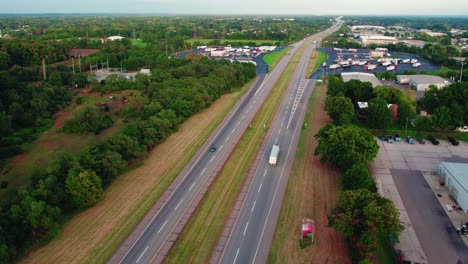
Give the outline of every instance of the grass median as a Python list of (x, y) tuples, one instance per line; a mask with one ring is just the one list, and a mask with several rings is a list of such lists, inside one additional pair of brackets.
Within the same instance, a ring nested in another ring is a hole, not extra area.
[(309, 76), (315, 72), (327, 59), (327, 54), (326, 54), (323, 52), (314, 49), (311, 54), (310, 56), (311, 60), (310, 59), (307, 72), (307, 76)]
[(289, 47), (284, 48), (284, 49), (270, 53), (264, 56), (264, 60), (266, 64), (267, 63), (269, 71), (271, 71), (279, 62), (283, 57), (283, 56), (289, 52), (291, 48)]
[(208, 263), (212, 252), (223, 230), (225, 222), (229, 216), (231, 212), (246, 176), (249, 169), (256, 155), (267, 132), (263, 127), (264, 124), (270, 124), (293, 75), (294, 70), (299, 61), (300, 56), (303, 52), (305, 48), (301, 48), (293, 58), (276, 84), (252, 122), (252, 127), (248, 128), (228, 160), (212, 185), (194, 214), (169, 253), (166, 259), (167, 263)]

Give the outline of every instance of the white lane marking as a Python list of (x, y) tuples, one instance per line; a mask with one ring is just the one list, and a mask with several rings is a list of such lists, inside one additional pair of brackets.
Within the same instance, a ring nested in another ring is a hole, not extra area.
[(239, 253), (240, 248), (238, 248), (236, 253), (235, 258), (233, 262), (233, 264), (235, 264), (237, 258)]
[(276, 137), (275, 143), (279, 142), (278, 141), (278, 137)]
[(201, 176), (206, 170), (206, 166), (200, 174)]
[(239, 126), (241, 122), (240, 120), (237, 124), (237, 126)]
[(163, 225), (162, 227), (161, 225), (161, 227), (158, 231), (157, 233), (159, 234), (165, 226), (166, 225), (168, 221), (166, 220)]
[(212, 162), (215, 157), (214, 155), (210, 160), (210, 164)]
[(281, 134), (281, 130), (279, 129), (277, 134), (280, 135)]
[(189, 191), (193, 188), (196, 182), (194, 182), (189, 189)]
[(243, 120), (245, 118), (245, 114), (244, 114), (241, 119)]
[(262, 187), (262, 184), (260, 184), (258, 191), (259, 193)]
[(183, 201), (183, 198), (177, 205), (174, 209), (175, 210), (178, 208)]
[(264, 172), (263, 176), (265, 176), (267, 172), (267, 167)]
[(223, 148), (223, 144), (219, 149), (219, 151)]
[[(226, 143), (229, 139), (230, 137), (230, 134), (225, 140)], [(231, 131), (231, 133), (232, 133), (232, 132)]]
[(255, 200), (251, 210), (252, 213), (254, 209), (256, 204), (256, 200)]
[(247, 223), (244, 230), (243, 235), (244, 236), (245, 236), (247, 228), (248, 228), (249, 222), (247, 222)]
[(139, 257), (136, 262), (137, 264), (148, 249), (149, 247), (149, 246), (148, 245)]

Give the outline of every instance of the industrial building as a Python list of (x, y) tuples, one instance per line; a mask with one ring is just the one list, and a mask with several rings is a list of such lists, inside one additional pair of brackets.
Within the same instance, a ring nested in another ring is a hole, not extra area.
[(370, 82), (374, 88), (377, 86), (382, 85), (382, 84), (377, 78), (374, 74), (369, 73), (355, 72), (343, 72), (341, 75), (343, 82), (347, 82), (351, 80), (359, 80), (363, 82)]
[(448, 85), (450, 85), (451, 82), (442, 78), (438, 76), (426, 75), (398, 75), (396, 81), (396, 83), (403, 84), (409, 84), (410, 86), (418, 91), (426, 91), (428, 90), (430, 85), (434, 85), (438, 87), (439, 89), (444, 87)]
[(439, 175), (440, 179), (444, 182), (453, 198), (463, 210), (464, 212), (468, 213), (468, 163), (459, 163), (445, 162), (441, 162), (439, 169)]
[(384, 45), (391, 44), (396, 44), (399, 42), (396, 38), (387, 36), (377, 35), (372, 36), (366, 35), (361, 35), (360, 37), (360, 41), (364, 47), (370, 44)]

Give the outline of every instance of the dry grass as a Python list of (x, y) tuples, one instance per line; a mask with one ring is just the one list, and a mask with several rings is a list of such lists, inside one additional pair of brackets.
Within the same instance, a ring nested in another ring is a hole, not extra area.
[(225, 95), (214, 103), (210, 108), (194, 116), (184, 123), (179, 130), (170, 137), (162, 144), (155, 148), (143, 165), (117, 178), (105, 192), (103, 199), (94, 207), (75, 216), (65, 225), (62, 232), (55, 240), (31, 253), (20, 261), (24, 263), (104, 263), (112, 254), (138, 223), (143, 216), (172, 182), (190, 159), (237, 101), (245, 88), (241, 92)]
[[(327, 215), (336, 204), (337, 196), (341, 189), (340, 173), (331, 166), (320, 163), (319, 158), (313, 154), (317, 143), (314, 136), (320, 128), (331, 121), (324, 110), (324, 103), (326, 95), (326, 86), (322, 85), (316, 87), (310, 100), (305, 121), (308, 125), (307, 129), (302, 131), (292, 172), (289, 178), (288, 185), (275, 233), (272, 247), (269, 258), (269, 263), (350, 263), (347, 246), (343, 237), (327, 226)], [(299, 243), (301, 218), (310, 218), (315, 220), (316, 231), (314, 244), (301, 250)]]
[(288, 86), (303, 49), (295, 55), (274, 87), (252, 122), (252, 127), (247, 130), (236, 147), (233, 153), (226, 163), (223, 169), (205, 196), (203, 201), (182, 232), (166, 259), (167, 263), (208, 263), (211, 255), (223, 230), (225, 222), (229, 216), (234, 205), (248, 171), (261, 145), (261, 143), (267, 131), (263, 128), (263, 124), (270, 124)]

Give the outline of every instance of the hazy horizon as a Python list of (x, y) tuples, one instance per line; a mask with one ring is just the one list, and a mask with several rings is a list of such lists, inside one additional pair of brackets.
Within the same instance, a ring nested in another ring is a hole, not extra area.
[(391, 2), (377, 2), (373, 0), (357, 0), (353, 1), (337, 0), (331, 0), (315, 3), (309, 0), (271, 1), (262, 0), (253, 2), (246, 0), (229, 1), (225, 0), (200, 0), (196, 1), (184, 0), (95, 0), (83, 0), (79, 2), (74, 2), (55, 0), (44, 0), (40, 1), (26, 0), (16, 0), (1, 4), (1, 14), (83, 14), (88, 13), (93, 14), (162, 14), (185, 15), (395, 15), (402, 16), (406, 15), (429, 16), (468, 16), (468, 0), (453, 0), (448, 3), (436, 0), (428, 0), (423, 2), (414, 0), (395, 0)]

